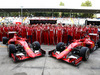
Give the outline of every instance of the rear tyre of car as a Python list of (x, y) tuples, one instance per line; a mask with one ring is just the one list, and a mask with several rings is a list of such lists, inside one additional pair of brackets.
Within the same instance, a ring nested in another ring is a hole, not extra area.
[(88, 47), (82, 47), (80, 50), (80, 54), (79, 54), (82, 58), (83, 56), (82, 60), (87, 61), (89, 57), (90, 53), (90, 51)]
[(98, 47), (100, 47), (100, 38), (97, 42)]
[(9, 44), (8, 47), (8, 53), (9, 57), (11, 57), (11, 53), (16, 53), (16, 48), (14, 44)]
[(38, 50), (42, 47), (40, 47), (40, 43), (37, 41), (36, 41), (32, 43), (33, 50)]
[(65, 44), (63, 42), (59, 42), (56, 47), (56, 51), (60, 51), (61, 53), (65, 48)]
[(2, 38), (3, 44), (6, 44), (8, 42), (8, 38), (6, 37), (4, 37)]

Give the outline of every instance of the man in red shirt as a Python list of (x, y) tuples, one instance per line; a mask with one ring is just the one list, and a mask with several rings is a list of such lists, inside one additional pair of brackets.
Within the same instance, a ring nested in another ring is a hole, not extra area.
[(72, 25), (69, 25), (68, 30), (68, 35), (67, 44), (68, 46), (69, 42), (70, 44), (73, 38), (73, 30), (71, 26)]
[(26, 36), (26, 27), (24, 23), (23, 26), (21, 28), (21, 34), (24, 39)]
[(57, 33), (57, 25), (54, 25), (55, 34), (54, 35), (54, 41), (56, 45), (57, 43), (57, 35), (56, 37)]
[(48, 44), (49, 46), (49, 28), (48, 24), (45, 24), (44, 31), (44, 44)]
[(38, 41), (41, 45), (41, 29), (40, 25), (37, 25), (36, 34), (36, 41)]
[(32, 25), (32, 42), (36, 41), (36, 30), (35, 25)]
[(14, 27), (14, 31), (18, 32), (18, 27), (15, 23)]
[(94, 28), (94, 33), (98, 33), (98, 27), (96, 25)]
[[(94, 30), (93, 33), (98, 34), (98, 29), (97, 26), (94, 26)], [(99, 39), (100, 36), (98, 35), (97, 36), (93, 36), (93, 38), (96, 42), (98, 38)]]
[(57, 38), (57, 43), (62, 42), (62, 33), (63, 33), (61, 24), (59, 25), (58, 25), (57, 29), (56, 33), (57, 31), (57, 36), (56, 34)]
[(49, 30), (50, 34), (50, 44), (53, 44), (54, 46), (54, 35), (55, 31), (53, 25), (50, 26), (50, 32)]
[(2, 30), (2, 26), (0, 24), (0, 41), (2, 41), (2, 33), (3, 35)]
[(72, 30), (73, 28), (73, 40), (76, 39), (76, 25), (73, 25)]
[(67, 34), (68, 32), (67, 31), (68, 27), (66, 26), (64, 26), (63, 30), (63, 34), (62, 39), (63, 37), (62, 41), (65, 43), (67, 43), (67, 36), (68, 38)]
[(32, 42), (32, 27), (29, 25), (26, 31), (27, 31), (27, 38), (31, 44)]
[(41, 42), (45, 44), (46, 44), (44, 37), (45, 37), (45, 32), (44, 28), (45, 30), (45, 26), (46, 25), (42, 24), (42, 29), (41, 38)]
[(3, 36), (7, 37), (8, 28), (6, 24), (3, 28)]
[(5, 26), (3, 22), (1, 30), (2, 34), (2, 38), (3, 36), (4, 38), (5, 34), (4, 30)]
[(9, 26), (9, 31), (14, 31), (14, 26), (12, 25)]
[(81, 39), (81, 34), (82, 30), (81, 26), (78, 26), (76, 29), (76, 39)]
[(81, 38), (84, 38), (86, 35), (86, 27), (84, 26), (82, 27)]
[(89, 33), (89, 28), (90, 28), (88, 24), (86, 27), (86, 35), (90, 34)]
[(21, 26), (22, 25), (18, 26), (18, 36), (21, 37), (22, 37), (21, 34)]

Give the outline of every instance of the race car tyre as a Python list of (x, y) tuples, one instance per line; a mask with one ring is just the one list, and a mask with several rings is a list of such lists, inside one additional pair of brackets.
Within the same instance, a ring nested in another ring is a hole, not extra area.
[(16, 48), (14, 44), (9, 44), (8, 47), (8, 51), (9, 55), (8, 53), (9, 57), (11, 57), (11, 53), (16, 53)]
[(80, 50), (80, 56), (84, 58), (81, 58), (85, 61), (87, 61), (89, 57), (90, 53), (90, 51), (88, 47), (82, 47)]
[(40, 43), (37, 41), (36, 41), (32, 43), (33, 49), (34, 50), (39, 50), (40, 48)]
[(62, 52), (65, 48), (65, 44), (63, 42), (59, 42), (56, 47), (56, 50)]
[(2, 40), (3, 40), (3, 44), (6, 44), (8, 42), (8, 38), (7, 37), (3, 37)]
[(97, 42), (98, 47), (100, 47), (100, 38)]

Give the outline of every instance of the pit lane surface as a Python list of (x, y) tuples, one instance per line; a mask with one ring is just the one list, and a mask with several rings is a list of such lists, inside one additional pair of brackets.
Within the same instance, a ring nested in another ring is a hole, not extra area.
[[(84, 61), (78, 66), (74, 66), (62, 61), (58, 60), (57, 60), (54, 58), (48, 56), (48, 54), (46, 54), (46, 56), (45, 57), (41, 57), (37, 58), (24, 61), (16, 63), (13, 63), (12, 59), (8, 57), (6, 45), (3, 45), (1, 41), (0, 43), (0, 75), (100, 75), (100, 48), (98, 49), (90, 55), (89, 60), (85, 62)], [(54, 49), (56, 47), (52, 45), (48, 46), (49, 45), (40, 45), (42, 46), (42, 50), (43, 49), (47, 52), (50, 50)]]

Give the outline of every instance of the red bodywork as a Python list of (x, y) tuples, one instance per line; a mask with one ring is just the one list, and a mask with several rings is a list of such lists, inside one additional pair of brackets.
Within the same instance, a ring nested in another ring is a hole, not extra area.
[(15, 61), (15, 57), (16, 58), (19, 60), (24, 60), (28, 58), (33, 58), (44, 55), (45, 53), (45, 51), (41, 49), (41, 53), (40, 51), (35, 53), (35, 51), (34, 53), (32, 49), (31, 49), (26, 41), (27, 39), (26, 38), (22, 38), (17, 36), (14, 36), (13, 38), (8, 41), (8, 46), (10, 44), (21, 45), (24, 49), (26, 53), (26, 55), (22, 55), (20, 56), (13, 53), (11, 55), (14, 61)]
[(55, 49), (51, 51), (49, 51), (49, 55), (50, 55), (56, 58), (56, 59), (60, 59), (65, 61), (69, 63), (71, 63), (75, 65), (77, 65), (82, 61), (82, 57), (78, 55), (76, 57), (78, 58), (72, 58), (74, 57), (71, 58), (67, 56), (71, 53), (70, 52), (74, 51), (73, 50), (73, 48), (80, 47), (78, 46), (82, 47), (80, 46), (87, 47), (88, 44), (88, 48), (91, 50), (94, 48), (95, 44), (95, 42), (90, 39), (90, 35), (89, 38), (80, 39), (78, 40), (73, 40), (75, 41), (71, 43), (68, 47), (66, 45), (65, 49), (66, 50), (64, 50), (60, 53), (55, 52)]

